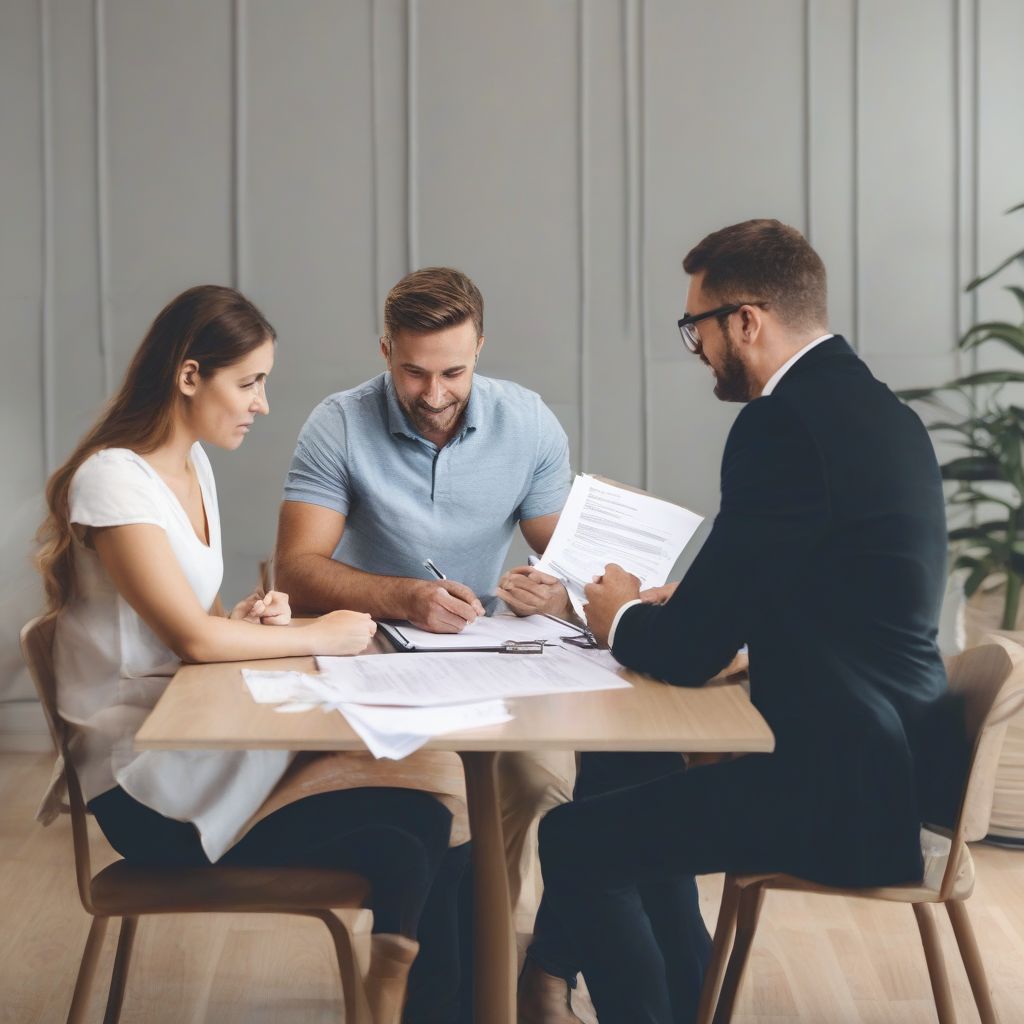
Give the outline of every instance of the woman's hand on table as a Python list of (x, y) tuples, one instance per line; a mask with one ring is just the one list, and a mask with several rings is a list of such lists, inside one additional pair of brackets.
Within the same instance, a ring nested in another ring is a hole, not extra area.
[(301, 628), (313, 631), (314, 635), (310, 653), (332, 656), (340, 656), (357, 654), (365, 650), (376, 632), (377, 624), (367, 613), (339, 610), (324, 614)]
[(287, 594), (272, 590), (265, 593), (257, 591), (242, 600), (232, 609), (229, 619), (242, 620), (257, 624), (272, 625), (288, 625), (291, 620), (291, 611)]

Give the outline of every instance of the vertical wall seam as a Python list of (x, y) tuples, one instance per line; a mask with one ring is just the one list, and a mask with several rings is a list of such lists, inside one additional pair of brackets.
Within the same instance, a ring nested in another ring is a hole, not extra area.
[(861, 274), (860, 259), (860, 192), (861, 160), (860, 147), (861, 13), (859, 0), (853, 1), (852, 63), (852, 119), (853, 175), (851, 194), (852, 216), (852, 323), (853, 346), (858, 352), (861, 348), (860, 329), (861, 318), (860, 301), (860, 278)]
[(626, 323), (630, 339), (636, 338), (640, 364), (640, 484), (648, 487), (650, 474), (649, 375), (643, 294), (643, 131), (642, 114), (643, 108), (641, 55), (642, 47), (640, 36), (642, 25), (638, 0), (623, 0), (623, 37), (625, 45), (626, 127), (627, 159), (626, 170), (627, 274), (627, 300)]
[[(970, 214), (971, 236), (971, 258), (970, 273), (972, 279), (980, 274), (980, 192), (981, 170), (980, 162), (981, 128), (980, 103), (981, 99), (981, 56), (980, 52), (981, 26), (981, 0), (972, 0), (972, 57), (971, 80), (971, 206)], [(978, 322), (980, 310), (978, 290), (970, 292), (969, 316), (972, 324)], [(978, 348), (973, 348), (972, 353), (972, 371), (978, 371)]]
[(804, 186), (804, 220), (806, 237), (813, 246), (812, 195), (812, 122), (811, 39), (811, 24), (812, 10), (810, 0), (803, 0), (803, 56), (804, 60), (803, 75), (804, 106), (803, 129), (804, 157), (803, 164)]
[(637, 161), (638, 165), (637, 184), (637, 264), (640, 338), (643, 370), (643, 433), (644, 469), (643, 488), (651, 489), (653, 456), (652, 447), (652, 410), (650, 376), (652, 371), (646, 269), (647, 209), (646, 203), (647, 139), (646, 106), (646, 41), (645, 4), (642, 0), (637, 9), (636, 53), (638, 118), (637, 129)]
[(589, 110), (588, 87), (589, 62), (588, 58), (586, 0), (577, 0), (578, 66), (578, 204), (579, 230), (579, 369), (578, 408), (579, 448), (579, 465), (581, 470), (589, 469), (589, 415), (590, 369), (588, 340), (589, 330), (589, 294), (588, 290), (589, 264), (588, 256), (589, 240), (588, 224), (589, 194), (587, 177), (588, 127)]
[(110, 275), (108, 226), (109, 222), (109, 196), (107, 140), (106, 35), (106, 17), (105, 0), (94, 0), (95, 96), (96, 122), (97, 230), (99, 339), (105, 397), (113, 392), (113, 367), (109, 297)]
[(406, 226), (407, 258), (407, 271), (411, 272), (418, 267), (418, 189), (417, 166), (417, 119), (418, 115), (416, 91), (418, 78), (417, 57), (418, 14), (416, 0), (406, 0), (406, 85), (407, 101), (406, 120), (407, 168), (407, 222)]
[[(963, 213), (962, 190), (964, 186), (963, 161), (963, 145), (964, 115), (962, 102), (964, 65), (962, 50), (961, 19), (962, 15), (962, 0), (953, 0), (952, 9), (953, 111), (953, 232), (954, 236), (953, 253), (954, 284), (953, 307), (953, 316), (957, 334), (963, 330), (964, 308), (963, 284), (961, 274), (963, 263)], [(959, 376), (960, 355), (958, 346), (954, 345), (953, 354), (955, 371)]]
[(637, 148), (635, 136), (636, 128), (635, 111), (636, 107), (635, 84), (634, 23), (633, 0), (621, 0), (620, 8), (623, 55), (623, 139), (625, 198), (626, 251), (626, 273), (625, 292), (626, 302), (624, 326), (628, 335), (632, 337), (638, 306), (637, 296), (638, 284), (637, 267), (636, 162)]
[(56, 467), (55, 419), (54, 297), (55, 253), (52, 89), (51, 82), (50, 0), (40, 0), (41, 141), (42, 179), (42, 277), (40, 318), (41, 340), (40, 362), (42, 387), (41, 420), (45, 479), (49, 477)]
[(233, 0), (232, 17), (232, 49), (233, 73), (232, 90), (233, 144), (232, 159), (232, 270), (233, 285), (241, 291), (248, 285), (248, 268), (246, 262), (246, 240), (244, 219), (247, 206), (246, 186), (247, 102), (245, 66), (247, 54), (245, 43), (247, 24), (246, 0)]
[(369, 0), (370, 38), (369, 54), (370, 74), (370, 127), (371, 213), (372, 218), (371, 235), (372, 256), (371, 265), (371, 324), (377, 324), (381, 274), (380, 269), (381, 241), (380, 236), (380, 190), (378, 178), (380, 164), (379, 153), (379, 100), (377, 80), (377, 49), (378, 32), (377, 23), (378, 7), (377, 0)]

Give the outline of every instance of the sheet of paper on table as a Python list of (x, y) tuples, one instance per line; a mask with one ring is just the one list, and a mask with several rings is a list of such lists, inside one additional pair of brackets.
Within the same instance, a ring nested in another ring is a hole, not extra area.
[(553, 535), (538, 565), (539, 569), (563, 580), (577, 614), (583, 616), (584, 586), (603, 573), (607, 564), (615, 563), (641, 580), (641, 590), (665, 584), (675, 562), (702, 522), (703, 517), (670, 502), (623, 488), (588, 475), (576, 477)]
[(293, 671), (264, 671), (245, 669), (241, 674), (255, 701), (276, 705), (279, 712), (301, 712), (317, 709), (340, 711), (376, 757), (399, 759), (422, 747), (431, 737), (511, 720), (504, 698), (625, 688), (631, 685), (617, 674), (618, 667), (608, 651), (547, 648), (541, 655), (518, 655), (461, 653), (414, 656), (393, 655), (332, 658), (319, 656), (320, 676)]
[(375, 757), (400, 760), (421, 747), (432, 737), (507, 722), (513, 718), (504, 701), (486, 701), (470, 704), (424, 708), (384, 707), (345, 703), (336, 706)]
[(432, 654), (419, 657), (405, 655), (338, 657), (317, 657), (321, 675), (310, 679), (323, 690), (325, 700), (396, 706), (431, 706), (537, 695), (628, 688), (630, 684), (605, 665), (579, 657), (576, 652), (547, 647), (542, 654), (528, 655), (477, 653)]

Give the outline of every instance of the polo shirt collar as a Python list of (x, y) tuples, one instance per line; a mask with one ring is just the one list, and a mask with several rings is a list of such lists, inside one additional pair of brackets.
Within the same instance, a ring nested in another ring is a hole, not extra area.
[(483, 399), (481, 393), (482, 389), (480, 378), (473, 374), (473, 384), (469, 400), (463, 414), (462, 425), (458, 436), (463, 437), (470, 431), (476, 431), (482, 424), (484, 419), (483, 410)]

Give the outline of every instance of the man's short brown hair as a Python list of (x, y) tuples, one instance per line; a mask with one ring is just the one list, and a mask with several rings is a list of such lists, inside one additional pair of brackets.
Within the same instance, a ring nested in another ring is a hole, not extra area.
[(443, 267), (430, 267), (417, 270), (405, 276), (388, 293), (384, 306), (385, 337), (391, 340), (402, 329), (417, 333), (429, 333), (456, 326), (472, 318), (478, 338), (483, 335), (483, 299), (480, 291), (468, 276), (455, 269)]
[(826, 273), (822, 260), (799, 231), (774, 219), (753, 219), (724, 228), (708, 235), (687, 254), (683, 262), (684, 271), (690, 276), (703, 272), (702, 291), (723, 304), (742, 301), (762, 301), (768, 304), (785, 325), (795, 328), (827, 325), (827, 294)]

